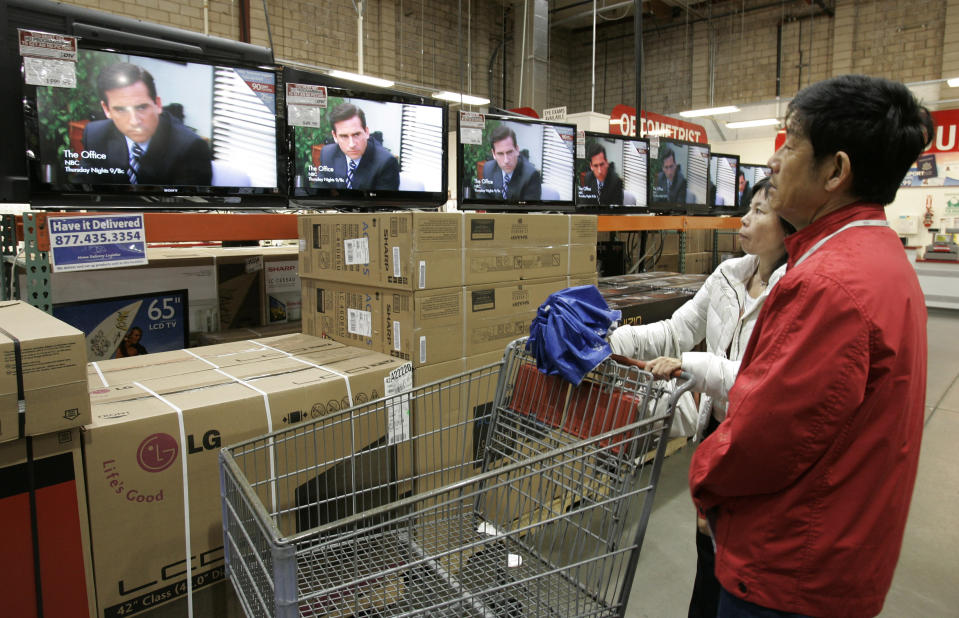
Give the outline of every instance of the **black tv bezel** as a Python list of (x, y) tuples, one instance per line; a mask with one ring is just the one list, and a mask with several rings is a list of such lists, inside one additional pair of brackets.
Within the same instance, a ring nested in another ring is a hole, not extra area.
[[(650, 161), (647, 182), (647, 199), (649, 212), (658, 214), (681, 215), (708, 214), (709, 206), (705, 203), (693, 203), (683, 202), (679, 203), (665, 202), (654, 202), (652, 198), (654, 177), (651, 171), (652, 155), (650, 152)], [(707, 143), (684, 140), (660, 136), (655, 138), (659, 140), (657, 151), (661, 148), (664, 141), (674, 144), (707, 148), (708, 156), (712, 153), (711, 145)], [(708, 196), (708, 163), (707, 159), (707, 198)]]
[(270, 49), (191, 32), (46, 0), (6, 0), (7, 27), (3, 34), (7, 37), (1, 68), (9, 83), (17, 84), (19, 97), (12, 103), (4, 104), (3, 110), (14, 115), (14, 123), (4, 119), (14, 136), (9, 147), (15, 151), (0, 169), (0, 200), (28, 202), (35, 208), (80, 209), (194, 210), (288, 208), (285, 169), (285, 143), (281, 131), (285, 121), (278, 106), (276, 113), (277, 178), (275, 187), (228, 187), (224, 186), (83, 184), (53, 185), (44, 181), (40, 161), (27, 153), (36, 149), (39, 137), (36, 87), (25, 84), (22, 75), (22, 58), (15, 40), (17, 27), (79, 37), (78, 48), (82, 50), (105, 51), (181, 63), (191, 63), (272, 72), (275, 84), (279, 84), (279, 74)]
[[(572, 197), (569, 201), (553, 200), (530, 200), (508, 203), (498, 200), (471, 198), (463, 198), (463, 185), (465, 177), (463, 147), (461, 136), (461, 118), (457, 115), (456, 145), (457, 149), (457, 209), (461, 211), (469, 211), (482, 210), (488, 211), (524, 213), (529, 212), (560, 212), (572, 214), (576, 212), (575, 198), (576, 192), (575, 165), (575, 141), (573, 145), (574, 170), (570, 178)], [(575, 138), (577, 128), (575, 124), (564, 122), (548, 121), (519, 114), (499, 113), (484, 113), (484, 122), (491, 118), (503, 121), (566, 127), (572, 129)]]
[(310, 195), (300, 195), (295, 185), (296, 170), (294, 128), (285, 121), (286, 151), (289, 155), (287, 163), (286, 178), (289, 199), (296, 203), (316, 207), (331, 207), (343, 210), (381, 210), (399, 208), (437, 207), (447, 203), (449, 195), (449, 154), (448, 141), (449, 125), (447, 104), (427, 96), (367, 85), (296, 67), (283, 66), (283, 103), (285, 107), (285, 91), (287, 83), (302, 83), (327, 87), (327, 96), (334, 96), (374, 101), (427, 106), (438, 108), (442, 111), (442, 155), (441, 191), (402, 191), (310, 188)]
[[(618, 205), (604, 205), (580, 204), (578, 200), (578, 190), (579, 185), (574, 166), (574, 199), (577, 211), (586, 214), (615, 214), (619, 215), (630, 214), (645, 214), (650, 213), (648, 196), (649, 180), (649, 151), (650, 141), (648, 137), (644, 137), (589, 131), (584, 131), (584, 138), (595, 137), (617, 141), (627, 141), (642, 142), (646, 144), (647, 150), (646, 154), (647, 172), (646, 186), (647, 192), (647, 200), (645, 204), (632, 206)], [(575, 161), (581, 160), (576, 156)]]
[[(767, 177), (771, 174), (771, 170), (770, 166), (766, 164), (762, 164), (744, 163), (740, 160), (740, 169), (746, 166), (756, 168), (764, 168), (770, 171), (766, 176)], [(746, 204), (740, 206), (743, 215), (749, 210), (749, 204)], [(755, 185), (755, 180), (751, 185), (751, 189), (754, 189)]]
[[(739, 202), (739, 196), (738, 191), (734, 190), (734, 199), (735, 203), (732, 207), (724, 206), (718, 206), (714, 203), (709, 205), (709, 215), (720, 216), (724, 215), (739, 216), (745, 212)], [(740, 155), (725, 153), (715, 153), (710, 151), (710, 161), (713, 157), (731, 158), (736, 160), (737, 180), (738, 183), (738, 174), (740, 167)], [(709, 176), (708, 182), (713, 179)], [(715, 201), (715, 192), (713, 196)]]

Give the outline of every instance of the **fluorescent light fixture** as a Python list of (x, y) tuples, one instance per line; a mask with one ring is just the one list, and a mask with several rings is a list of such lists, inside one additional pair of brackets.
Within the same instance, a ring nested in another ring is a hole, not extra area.
[(756, 127), (777, 125), (779, 124), (779, 120), (775, 118), (767, 118), (761, 119), (731, 122), (726, 123), (726, 128), (734, 129)]
[(959, 77), (955, 77), (957, 78), (952, 78), (947, 80), (947, 82), (948, 86), (953, 87), (959, 87)]
[(374, 86), (385, 88), (392, 87), (395, 83), (394, 81), (378, 78), (372, 76), (347, 72), (339, 70), (333, 70), (329, 72), (331, 76), (339, 78), (363, 83)]
[(719, 115), (732, 113), (740, 111), (740, 108), (733, 106), (723, 106), (721, 107), (706, 108), (700, 109), (683, 111), (679, 112), (680, 116), (689, 118), (696, 117)]
[(490, 100), (485, 98), (448, 91), (442, 91), (431, 94), (433, 98), (464, 104), (473, 105), (486, 105), (490, 103)]

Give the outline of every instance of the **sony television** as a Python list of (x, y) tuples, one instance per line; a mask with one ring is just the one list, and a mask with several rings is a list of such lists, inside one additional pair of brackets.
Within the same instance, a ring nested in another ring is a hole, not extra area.
[(650, 137), (649, 204), (649, 209), (654, 212), (670, 214), (704, 214), (709, 212), (708, 197), (708, 175), (710, 148), (708, 144), (684, 141), (661, 137)]
[[(15, 83), (23, 94), (19, 117), (29, 201), (38, 206), (97, 208), (126, 207), (220, 208), (286, 206), (285, 159), (276, 102), (277, 71), (270, 50), (41, 0), (11, 0), (7, 16), (17, 27), (76, 37), (76, 56), (55, 62), (6, 46), (3, 71), (16, 64)], [(8, 185), (17, 185), (16, 165), (3, 170)]]
[(573, 211), (575, 207), (574, 178), (576, 125), (534, 119), (517, 115), (460, 112), (458, 123), (458, 209), (463, 210), (479, 210), (520, 212), (539, 211)]
[(742, 212), (738, 199), (739, 156), (719, 153), (711, 153), (709, 167), (709, 183), (707, 195), (707, 201), (711, 209), (709, 214), (718, 215), (736, 215)]
[(581, 149), (578, 142), (575, 173), (576, 187), (576, 209), (599, 213), (624, 214), (648, 211), (647, 191), (648, 187), (649, 139), (585, 131)]
[(740, 163), (740, 173), (737, 179), (737, 188), (739, 195), (740, 208), (742, 213), (748, 211), (752, 195), (752, 190), (756, 182), (770, 175), (771, 170), (767, 165)]
[(284, 71), (288, 150), (291, 154), (289, 174), (290, 198), (297, 202), (319, 202), (344, 209), (366, 210), (379, 208), (439, 206), (448, 200), (447, 141), (447, 105), (428, 97), (369, 86), (287, 66)]

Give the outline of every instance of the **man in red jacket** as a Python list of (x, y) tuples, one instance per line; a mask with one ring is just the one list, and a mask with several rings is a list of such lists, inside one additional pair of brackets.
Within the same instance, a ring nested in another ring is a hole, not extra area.
[(787, 271), (771, 292), (756, 325), (729, 398), (728, 418), (695, 452), (689, 472), (694, 504), (708, 518), (716, 545), (716, 574), (722, 586), (719, 616), (873, 616), (881, 610), (898, 559), (916, 474), (924, 413), (927, 356), (926, 311), (921, 289), (896, 233), (889, 228), (882, 207), (893, 200), (902, 178), (933, 136), (932, 118), (901, 83), (849, 74), (821, 82), (802, 90), (790, 103), (786, 115), (787, 141), (771, 158), (770, 206), (799, 230), (785, 239), (789, 257)]

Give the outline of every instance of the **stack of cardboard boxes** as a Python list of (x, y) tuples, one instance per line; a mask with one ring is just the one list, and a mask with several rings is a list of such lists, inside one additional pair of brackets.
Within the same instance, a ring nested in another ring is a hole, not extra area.
[[(713, 271), (713, 231), (695, 229), (686, 231), (685, 272), (691, 274), (707, 274)], [(662, 253), (655, 265), (654, 270), (659, 271), (679, 271), (679, 234), (674, 232), (666, 232), (664, 236)]]
[(0, 527), (3, 531), (0, 561), (5, 567), (0, 583), (0, 614), (7, 616), (84, 616), (92, 613), (94, 600), (87, 587), (92, 581), (86, 502), (79, 428), (90, 422), (91, 412), (87, 388), (84, 334), (24, 302), (0, 302), (0, 482)]
[(541, 214), (509, 214), (394, 212), (389, 213), (316, 215), (300, 217), (300, 268), (304, 331), (413, 362), (415, 385), (430, 382), (500, 358), (507, 343), (526, 334), (540, 304), (552, 293), (570, 286), (596, 283), (596, 217)]

